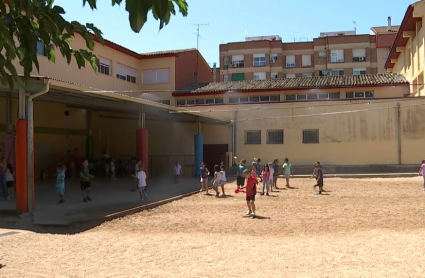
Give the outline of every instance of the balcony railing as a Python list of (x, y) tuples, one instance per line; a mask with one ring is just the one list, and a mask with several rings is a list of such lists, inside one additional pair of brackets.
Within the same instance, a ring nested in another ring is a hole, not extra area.
[(242, 60), (238, 61), (232, 61), (232, 66), (233, 68), (237, 68), (244, 67), (244, 61)]

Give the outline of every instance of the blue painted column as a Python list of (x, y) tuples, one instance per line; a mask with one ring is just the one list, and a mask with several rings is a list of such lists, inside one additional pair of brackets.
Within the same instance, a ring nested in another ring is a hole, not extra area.
[(194, 137), (194, 164), (195, 162), (194, 169), (194, 177), (199, 178), (200, 176), (200, 163), (203, 162), (203, 135), (201, 134), (196, 134)]

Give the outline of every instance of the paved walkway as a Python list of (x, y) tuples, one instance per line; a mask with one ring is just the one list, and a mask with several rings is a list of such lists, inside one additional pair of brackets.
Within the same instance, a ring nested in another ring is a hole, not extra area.
[[(139, 192), (132, 192), (131, 189), (135, 187), (135, 182), (130, 178), (122, 178), (115, 182), (105, 179), (94, 179), (92, 182), (92, 191), (91, 195), (92, 201), (87, 203), (83, 202), (78, 180), (67, 180), (66, 187), (65, 204), (57, 204), (58, 198), (56, 194), (54, 181), (40, 181), (36, 182), (36, 209), (33, 214), (33, 223), (37, 225), (69, 225), (75, 223), (93, 220), (100, 220), (112, 214), (144, 205), (196, 191), (200, 187), (198, 179), (182, 179), (179, 184), (174, 184), (172, 179), (153, 179), (149, 181), (149, 189), (147, 192), (147, 200), (141, 201)], [(11, 212), (15, 211), (15, 202), (0, 200), (0, 212), (10, 211)]]

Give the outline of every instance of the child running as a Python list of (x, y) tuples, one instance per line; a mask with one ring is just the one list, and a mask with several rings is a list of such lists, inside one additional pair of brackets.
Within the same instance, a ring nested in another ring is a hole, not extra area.
[(317, 162), (315, 166), (316, 179), (317, 183), (314, 187), (314, 188), (319, 187), (319, 191), (316, 193), (319, 195), (321, 195), (323, 191), (324, 193), (323, 186), (323, 171), (320, 162)]
[(58, 202), (58, 204), (62, 204), (66, 201), (64, 201), (65, 187), (65, 175), (64, 166), (60, 164), (57, 167), (56, 187), (57, 193), (60, 199)]
[(174, 175), (175, 179), (174, 182), (175, 184), (179, 183), (180, 178), (180, 174), (181, 175), (183, 174), (182, 170), (182, 166), (180, 165), (178, 161), (177, 160), (174, 168)]
[[(242, 159), (238, 165), (237, 178), (237, 189), (240, 189), (244, 187), (245, 181), (244, 172), (246, 168), (245, 163), (246, 165), (246, 160), (244, 159)], [(237, 158), (235, 155), (234, 159), (236, 164)]]
[(290, 185), (289, 180), (291, 175), (293, 175), (292, 164), (290, 163), (288, 158), (285, 158), (284, 161), (284, 163), (282, 167), (284, 170), (286, 182), (286, 188), (290, 188)]
[(201, 187), (200, 192), (204, 191), (204, 190), (206, 191), (205, 195), (209, 195), (208, 189), (208, 177), (210, 173), (206, 167), (206, 166), (203, 161), (200, 166), (200, 177)]
[(146, 188), (147, 184), (146, 181), (147, 177), (145, 172), (144, 171), (144, 166), (142, 165), (140, 165), (136, 176), (138, 180), (138, 187), (141, 199), (143, 201), (145, 200), (147, 196), (146, 193)]
[(8, 163), (6, 167), (5, 177), (6, 181), (6, 185), (8, 192), (8, 199), (14, 198), (14, 175), (13, 168), (12, 164)]
[(255, 203), (255, 196), (257, 192), (257, 190), (258, 180), (252, 176), (250, 169), (246, 169), (245, 168), (244, 173), (246, 180), (246, 198), (248, 210), (246, 214), (247, 216), (251, 216), (255, 218), (255, 210), (256, 212)]
[(94, 176), (92, 175), (90, 175), (88, 166), (89, 164), (87, 159), (85, 159), (82, 164), (82, 167), (80, 173), (80, 184), (82, 192), (83, 200), (85, 202), (91, 201), (90, 193), (91, 189), (91, 185), (90, 180), (94, 178)]
[(218, 186), (220, 185), (221, 179), (220, 167), (217, 165), (215, 165), (214, 168), (214, 176), (212, 181), (213, 185), (213, 188), (216, 193), (215, 197), (217, 197), (218, 199), (219, 195)]
[(266, 190), (266, 195), (269, 196), (270, 178), (271, 174), (270, 172), (269, 165), (265, 165), (263, 171), (262, 170), (263, 186), (261, 195), (264, 195), (265, 193), (265, 188)]
[(425, 192), (425, 160), (422, 160), (422, 163), (419, 170), (419, 176), (422, 176), (423, 178), (423, 189)]
[(220, 177), (220, 186), (222, 190), (222, 195), (220, 196), (224, 197), (226, 196), (225, 193), (224, 189), (224, 185), (227, 181), (226, 173), (225, 169), (225, 165), (221, 165), (220, 168), (220, 173), (219, 171)]

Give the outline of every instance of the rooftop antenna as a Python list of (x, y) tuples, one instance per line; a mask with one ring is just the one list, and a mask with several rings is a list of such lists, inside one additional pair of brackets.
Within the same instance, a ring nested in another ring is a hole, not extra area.
[(245, 30), (245, 40), (248, 36), (248, 32), (249, 31)]
[(194, 34), (197, 36), (197, 43), (196, 50), (197, 48), (196, 63), (194, 76), (194, 80), (197, 85), (198, 81), (198, 76), (199, 52), (199, 46), (200, 30), (200, 26), (209, 26), (209, 23), (205, 24), (197, 23), (190, 23), (188, 24), (197, 26), (197, 33)]
[(356, 25), (356, 21), (353, 21), (354, 27), (354, 29), (355, 35), (357, 30)]
[(197, 45), (196, 49), (199, 50), (199, 38), (201, 37), (200, 34), (200, 26), (209, 26), (209, 23), (205, 24), (195, 23), (188, 23), (191, 25), (197, 26), (197, 33), (193, 33), (197, 36)]

